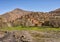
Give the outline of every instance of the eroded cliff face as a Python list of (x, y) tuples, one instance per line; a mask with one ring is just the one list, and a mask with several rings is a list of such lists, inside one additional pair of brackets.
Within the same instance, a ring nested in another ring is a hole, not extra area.
[(60, 31), (56, 32), (58, 31), (47, 31), (43, 32), (41, 31), (30, 31), (26, 30), (23, 30), (19, 31), (0, 31), (0, 42), (60, 42)]

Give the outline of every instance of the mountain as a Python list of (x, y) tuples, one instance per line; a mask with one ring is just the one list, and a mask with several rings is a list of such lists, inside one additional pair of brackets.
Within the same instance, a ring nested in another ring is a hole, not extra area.
[(60, 16), (60, 8), (57, 9), (49, 12), (49, 13), (53, 14), (55, 16)]
[[(27, 11), (17, 8), (13, 10), (4, 14), (1, 15), (0, 16), (1, 19), (0, 20), (2, 21), (0, 22), (1, 25), (0, 26), (2, 27), (4, 26), (4, 27), (9, 26), (9, 27), (13, 25), (11, 25), (11, 22), (15, 21), (17, 18), (20, 18), (22, 16), (27, 14), (30, 14), (31, 12)], [(1, 26), (3, 24), (3, 26)], [(5, 26), (6, 25), (6, 26)]]
[(20, 18), (23, 14), (24, 15), (31, 13), (32, 12), (25, 11), (21, 9), (17, 8), (16, 9), (12, 10), (14, 11), (8, 12), (2, 15), (3, 17), (7, 19), (7, 21), (12, 21), (16, 19), (16, 18)]
[[(44, 12), (32, 12), (32, 11), (27, 11), (17, 8), (9, 12), (8, 12), (2, 15), (0, 15), (0, 20), (1, 20), (0, 24), (4, 24), (10, 27), (10, 26), (21, 26), (22, 25), (22, 26), (53, 26), (54, 27), (54, 26), (57, 26), (58, 27), (60, 26), (60, 22), (59, 21), (60, 21), (60, 8), (49, 12), (45, 12), (45, 13)], [(57, 20), (57, 18), (59, 19)], [(52, 22), (52, 21), (54, 21)], [(59, 21), (58, 21), (59, 20)]]
[(53, 12), (51, 13), (56, 12), (60, 12), (60, 8), (56, 9), (50, 12)]

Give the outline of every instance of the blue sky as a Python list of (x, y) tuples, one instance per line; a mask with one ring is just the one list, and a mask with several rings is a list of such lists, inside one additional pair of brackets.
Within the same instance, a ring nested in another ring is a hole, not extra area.
[(0, 0), (0, 14), (2, 14), (6, 12), (8, 12), (16, 8), (18, 8), (29, 11), (38, 11), (41, 12), (39, 11), (46, 12), (59, 8), (60, 8), (60, 0)]

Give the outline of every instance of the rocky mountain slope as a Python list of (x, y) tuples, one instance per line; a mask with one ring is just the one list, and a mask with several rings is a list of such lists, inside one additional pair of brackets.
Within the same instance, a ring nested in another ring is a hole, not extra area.
[(10, 27), (13, 26), (22, 26), (20, 25), (25, 26), (47, 26), (56, 27), (60, 27), (60, 21), (59, 23), (60, 19), (60, 9), (57, 9), (53, 11), (45, 13), (43, 12), (35, 12), (27, 11), (17, 8), (16, 9), (12, 10), (14, 11), (8, 12), (0, 16), (1, 17), (0, 19), (1, 21), (0, 22), (3, 26), (5, 23), (5, 25)]
[(30, 13), (32, 12), (26, 11), (25, 11), (21, 9), (15, 8), (17, 9), (12, 10), (14, 11), (8, 12), (2, 15), (3, 17), (7, 19), (7, 21), (12, 21), (16, 19), (22, 17), (20, 16), (25, 15)]

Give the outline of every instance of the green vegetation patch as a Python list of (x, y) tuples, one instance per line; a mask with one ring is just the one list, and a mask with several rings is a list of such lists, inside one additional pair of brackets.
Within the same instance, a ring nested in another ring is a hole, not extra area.
[(0, 30), (7, 31), (5, 30), (9, 31), (18, 30), (32, 30), (43, 31), (60, 31), (60, 28), (56, 28), (46, 27), (28, 27), (18, 26), (16, 27), (12, 27), (0, 28)]

